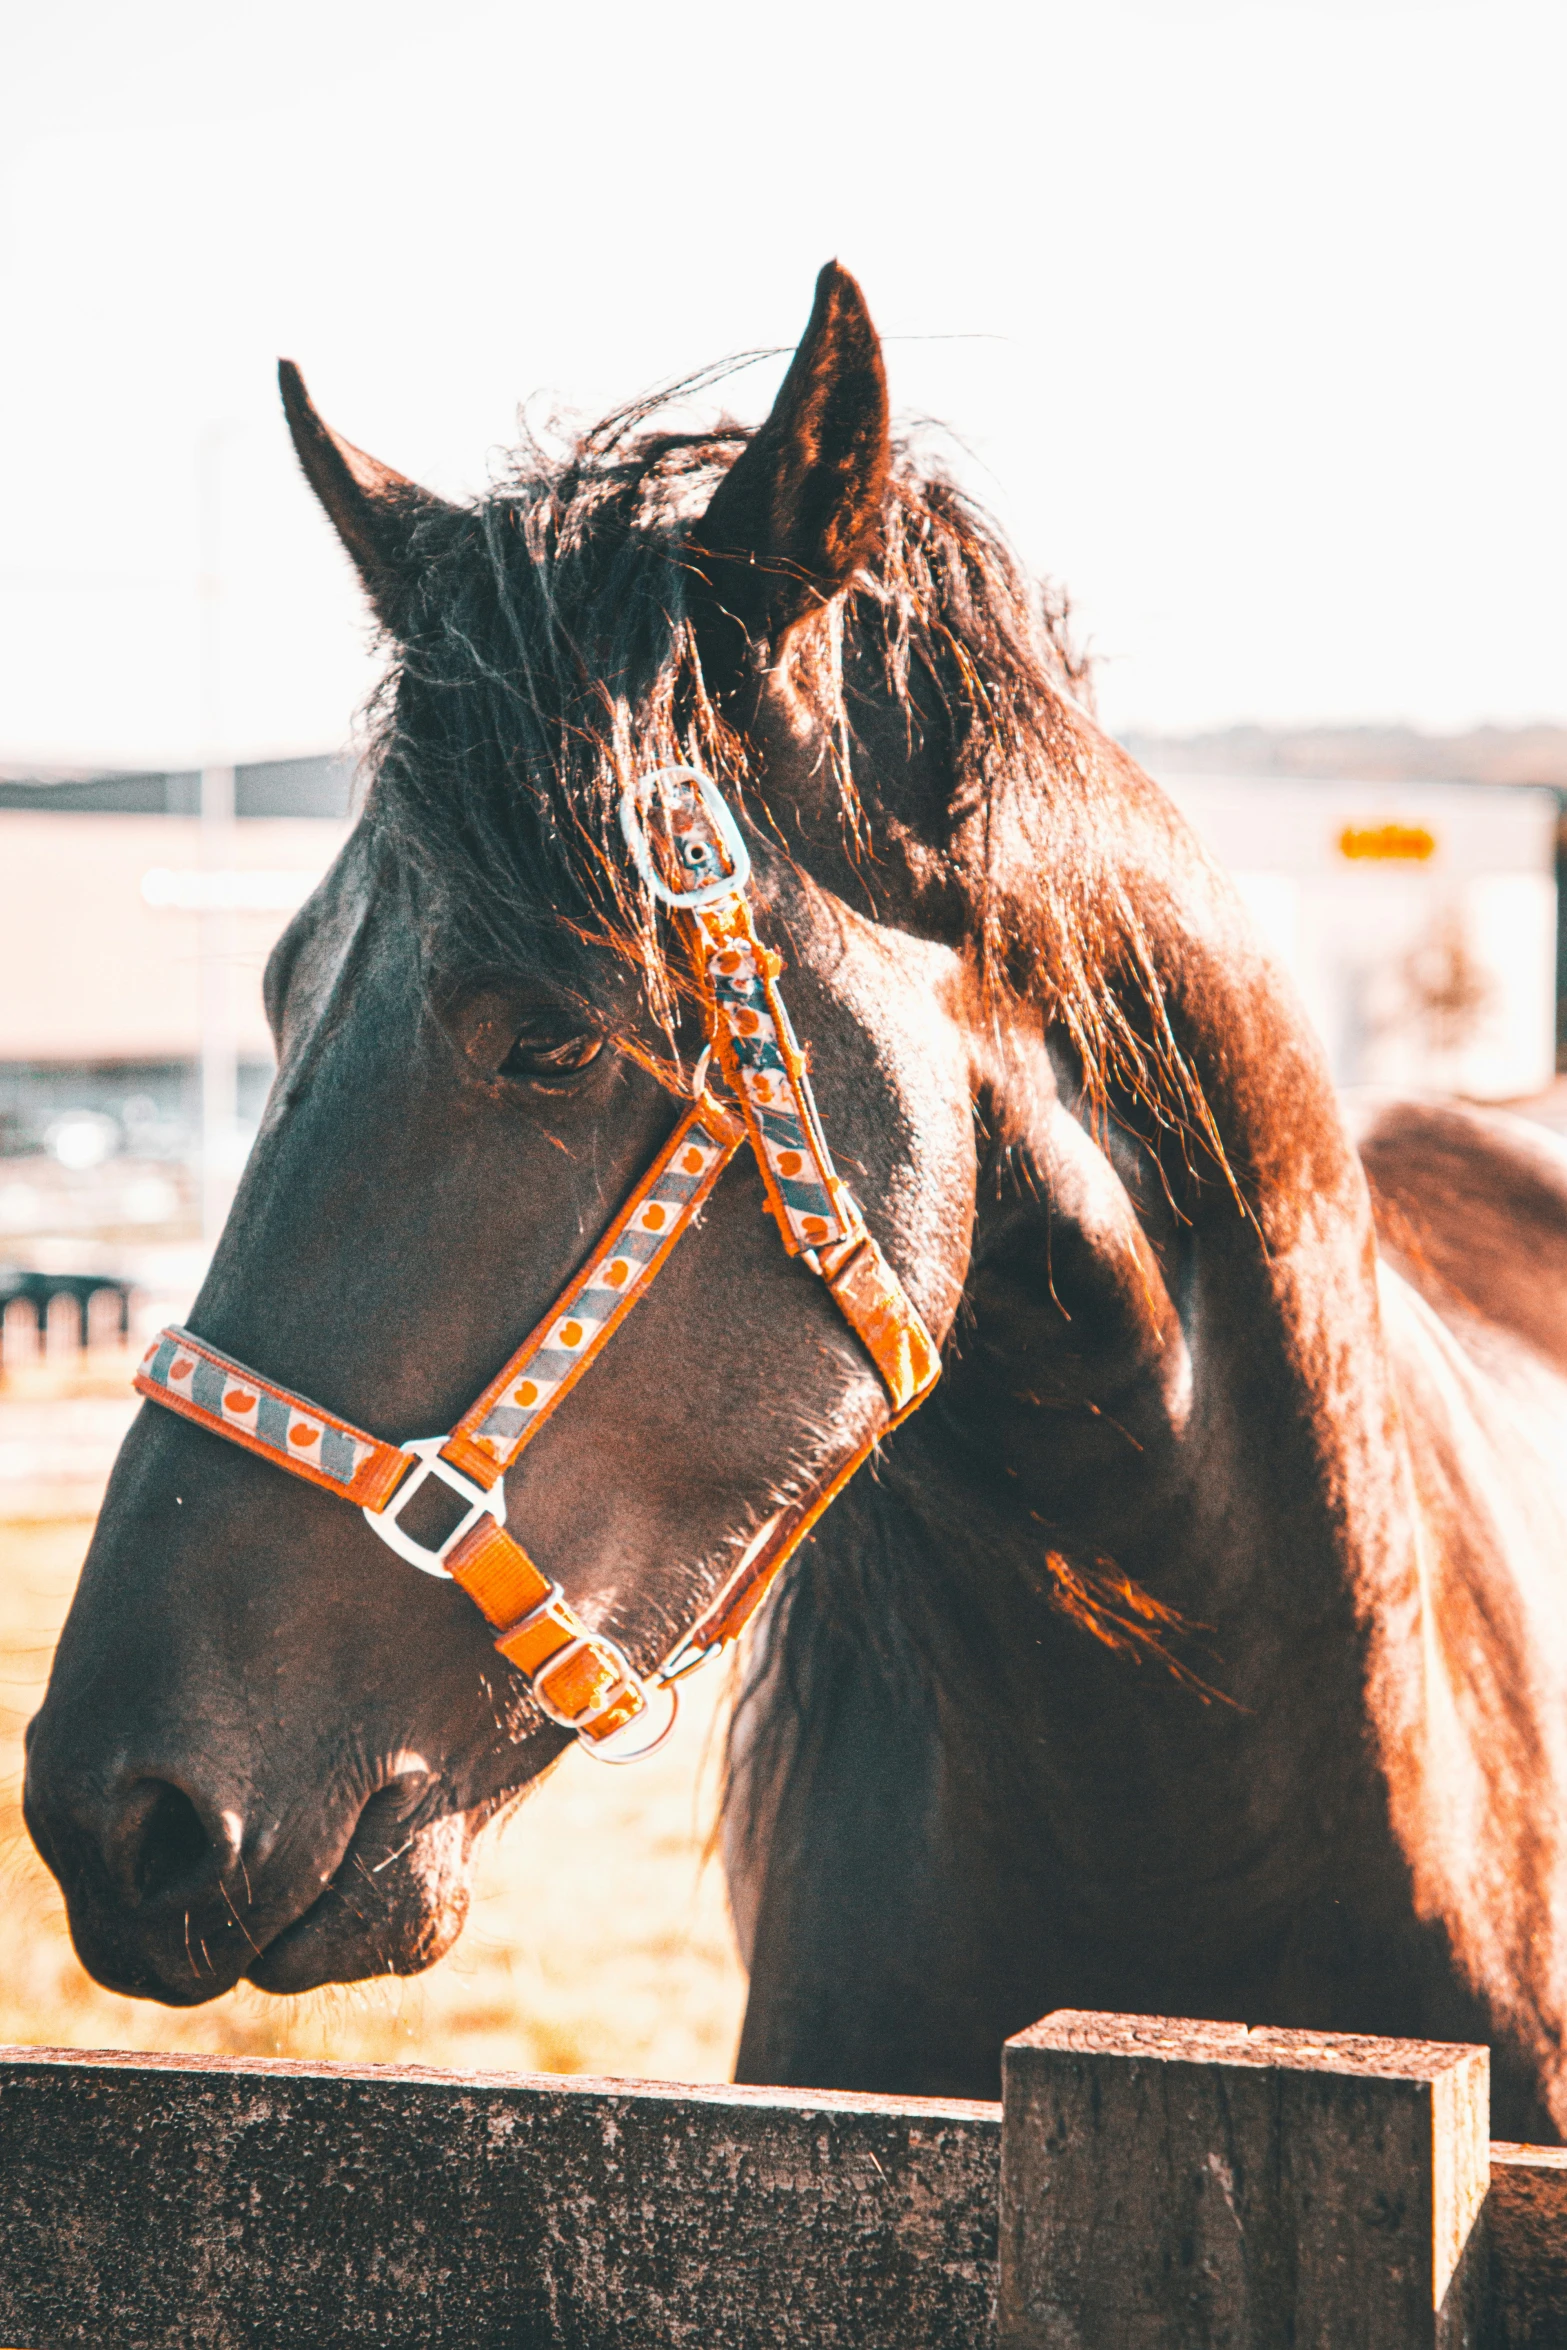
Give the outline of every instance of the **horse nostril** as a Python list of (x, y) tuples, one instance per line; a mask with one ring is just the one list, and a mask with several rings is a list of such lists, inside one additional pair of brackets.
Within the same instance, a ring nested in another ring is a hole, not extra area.
[(132, 1874), (137, 1895), (152, 1901), (167, 1893), (194, 1874), (211, 1855), (213, 1847), (194, 1803), (178, 1788), (166, 1782), (146, 1782), (136, 1793), (145, 1806), (139, 1839), (132, 1857)]

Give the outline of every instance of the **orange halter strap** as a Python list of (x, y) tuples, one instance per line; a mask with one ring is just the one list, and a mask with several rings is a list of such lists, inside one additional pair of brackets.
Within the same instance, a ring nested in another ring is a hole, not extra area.
[[(446, 1435), (388, 1444), (258, 1374), (178, 1326), (158, 1334), (133, 1382), (145, 1397), (360, 1506), (376, 1535), (415, 1568), (458, 1581), (497, 1632), (495, 1647), (526, 1675), (542, 1711), (604, 1760), (640, 1760), (672, 1727), (675, 1682), (737, 1636), (798, 1544), (880, 1438), (923, 1401), (939, 1374), (939, 1356), (920, 1315), (880, 1251), (830, 1157), (801, 1053), (777, 987), (782, 962), (757, 940), (745, 894), (750, 857), (719, 792), (698, 769), (664, 768), (626, 791), (620, 817), (633, 860), (650, 893), (678, 916), (706, 1008), (709, 1046), (699, 1066), (697, 1096), (555, 1305)], [(818, 1275), (878, 1368), (890, 1402), (886, 1421), (815, 1489), (764, 1525), (712, 1602), (648, 1681), (616, 1642), (587, 1624), (506, 1527), (505, 1474), (608, 1343), (695, 1221), (742, 1140), (750, 1143), (784, 1247)], [(400, 1522), (412, 1496), (432, 1476), (465, 1506), (439, 1545), (423, 1545)], [(656, 1740), (617, 1755), (609, 1743), (646, 1713), (655, 1689), (669, 1689), (672, 1715)], [(702, 1081), (711, 1054), (733, 1101), (716, 1100)]]

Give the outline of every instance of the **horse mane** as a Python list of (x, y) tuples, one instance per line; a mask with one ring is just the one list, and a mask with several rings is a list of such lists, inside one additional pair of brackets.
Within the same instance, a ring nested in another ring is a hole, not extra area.
[[(701, 432), (671, 429), (652, 400), (618, 410), (555, 453), (528, 433), (483, 500), (414, 518), (417, 591), (372, 712), (370, 817), (412, 880), (429, 963), (457, 982), (502, 977), (525, 961), (591, 1003), (605, 946), (640, 970), (655, 1016), (672, 1036), (683, 973), (664, 957), (668, 933), (625, 861), (615, 815), (625, 783), (656, 764), (701, 764), (765, 822), (765, 794), (701, 672), (698, 580), (686, 536), (751, 433), (731, 421)], [(1099, 847), (1115, 751), (1087, 720), (1091, 673), (1072, 637), (1067, 599), (1030, 579), (994, 524), (912, 438), (895, 450), (878, 554), (845, 599), (798, 627), (784, 651), (791, 689), (817, 724), (849, 842), (865, 843), (847, 645), (858, 683), (869, 672), (911, 734), (940, 729), (951, 783), (935, 851), (943, 863), (986, 991), (1042, 1002), (1073, 1043), (1089, 1094), (1102, 1106), (1112, 1081), (1188, 1132), (1211, 1130), (1165, 1021), (1147, 942)]]

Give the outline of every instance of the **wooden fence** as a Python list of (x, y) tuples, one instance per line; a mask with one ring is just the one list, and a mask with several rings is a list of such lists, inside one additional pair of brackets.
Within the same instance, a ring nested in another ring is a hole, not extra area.
[(840, 2350), (1491, 2350), (1567, 2350), (1567, 2151), (1486, 2146), (1487, 2060), (1484, 2050), (1061, 2012), (1008, 2045), (1002, 2104), (21, 2049), (0, 2053), (0, 2341), (19, 2350), (294, 2350)]

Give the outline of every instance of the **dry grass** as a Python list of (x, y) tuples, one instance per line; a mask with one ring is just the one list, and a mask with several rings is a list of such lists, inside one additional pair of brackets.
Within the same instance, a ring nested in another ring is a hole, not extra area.
[[(89, 1518), (36, 1515), (0, 1520), (0, 2042), (542, 2070), (703, 2080), (729, 2077), (745, 1994), (717, 1863), (702, 1863), (716, 1795), (714, 1728), (722, 1698), (717, 1674), (689, 1683), (680, 1727), (665, 1752), (635, 1770), (607, 1771), (569, 1754), (545, 1787), (482, 1847), (470, 1922), (454, 1953), (422, 1978), (350, 1987), (285, 2001), (244, 1987), (200, 2010), (176, 2012), (102, 1992), (74, 1959), (57, 1890), (28, 1842), (20, 1815), (21, 1733), (38, 1699), (91, 1527)], [(89, 1398), (56, 1395), (60, 1425)], [(0, 1392), (0, 1441), (8, 1434), (7, 1396)]]

